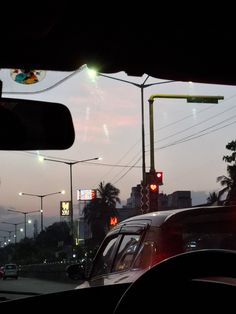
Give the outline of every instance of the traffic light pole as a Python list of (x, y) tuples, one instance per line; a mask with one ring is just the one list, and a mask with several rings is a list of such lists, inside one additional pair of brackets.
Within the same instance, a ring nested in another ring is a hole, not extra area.
[[(160, 98), (181, 99), (185, 99), (191, 103), (195, 102), (196, 103), (218, 103), (218, 99), (219, 101), (225, 98), (222, 96), (197, 95), (185, 95), (179, 94), (181, 95), (171, 94), (154, 94), (148, 99), (149, 103), (149, 111), (150, 133), (150, 162), (149, 183), (148, 181), (149, 189), (149, 211), (154, 211), (158, 210), (159, 187), (159, 184), (162, 184), (162, 172), (158, 173), (161, 175), (158, 177), (156, 177), (155, 167), (154, 154), (154, 122), (153, 107), (153, 103), (155, 98)], [(158, 179), (161, 183), (154, 182)]]
[(74, 164), (70, 163), (69, 162), (70, 170), (70, 193), (71, 209), (70, 222), (71, 226), (71, 230), (72, 244), (72, 250), (74, 246), (74, 229), (73, 212), (73, 190), (72, 186), (73, 188), (72, 177), (72, 165)]
[(153, 106), (153, 101), (155, 101), (151, 99), (151, 101), (149, 98), (149, 116), (150, 134), (150, 172), (155, 172), (155, 168), (154, 151), (154, 123)]

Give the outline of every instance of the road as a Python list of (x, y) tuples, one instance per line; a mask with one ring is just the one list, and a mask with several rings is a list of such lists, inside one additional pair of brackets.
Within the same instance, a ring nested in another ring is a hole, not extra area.
[(5, 280), (0, 280), (0, 301), (2, 299), (1, 298), (14, 299), (28, 296), (27, 293), (36, 293), (40, 294), (49, 293), (74, 289), (78, 284), (64, 283), (49, 281), (36, 279), (19, 277), (18, 280), (9, 278)]

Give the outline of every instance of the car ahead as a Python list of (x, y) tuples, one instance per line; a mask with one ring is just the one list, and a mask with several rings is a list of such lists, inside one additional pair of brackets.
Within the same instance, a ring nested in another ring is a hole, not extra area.
[(236, 224), (236, 206), (203, 206), (197, 207), (155, 212), (133, 217), (121, 222), (117, 225), (109, 232), (98, 250), (93, 262), (88, 276), (86, 277), (86, 269), (84, 265), (72, 265), (67, 268), (67, 274), (71, 279), (80, 280), (85, 280), (85, 282), (77, 287), (77, 289), (105, 285), (110, 285), (124, 283), (132, 283), (151, 267), (168, 258), (182, 253), (205, 249), (221, 249), (236, 250), (236, 231), (234, 227)]
[(3, 276), (3, 280), (7, 279), (8, 278), (13, 278), (18, 279), (18, 268), (16, 264), (5, 264), (4, 267)]

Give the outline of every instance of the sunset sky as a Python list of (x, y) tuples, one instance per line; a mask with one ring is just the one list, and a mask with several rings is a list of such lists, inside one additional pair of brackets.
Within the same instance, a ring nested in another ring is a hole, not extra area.
[[(0, 156), (0, 210), (1, 220), (9, 219), (16, 222), (22, 219), (21, 215), (7, 212), (8, 208), (24, 211), (37, 210), (40, 205), (40, 200), (34, 197), (18, 196), (19, 192), (38, 194), (46, 194), (66, 189), (67, 195), (53, 195), (44, 200), (45, 216), (54, 216), (59, 217), (59, 201), (64, 200), (69, 200), (69, 167), (64, 164), (60, 164), (47, 161), (38, 162), (37, 154), (53, 158), (62, 158), (75, 161), (102, 156), (102, 160), (89, 163), (84, 162), (73, 166), (73, 186), (75, 209), (74, 213), (76, 218), (78, 205), (76, 198), (76, 189), (96, 188), (101, 181), (110, 182), (120, 189), (120, 197), (124, 204), (130, 195), (131, 187), (139, 184), (142, 177), (141, 140), (141, 108), (140, 89), (129, 84), (98, 76), (95, 80), (91, 80), (85, 68), (60, 85), (46, 92), (32, 95), (13, 95), (20, 98), (30, 98), (63, 103), (68, 106), (72, 114), (76, 134), (76, 138), (72, 147), (65, 151), (14, 152), (1, 151)], [(228, 153), (224, 146), (235, 137), (236, 109), (236, 87), (182, 82), (174, 82), (150, 87), (145, 89), (145, 121), (146, 161), (147, 171), (149, 171), (150, 160), (149, 153), (149, 124), (148, 99), (150, 95), (158, 93), (171, 94), (223, 95), (225, 99), (217, 104), (202, 104), (188, 103), (184, 100), (170, 99), (159, 99), (154, 101), (155, 155), (155, 169), (164, 172), (164, 184), (160, 191), (169, 194), (178, 190), (187, 190), (207, 193), (220, 190), (220, 185), (216, 181), (216, 177), (226, 173), (226, 163), (222, 161), (223, 154)], [(141, 78), (127, 76), (123, 72), (110, 75), (118, 78), (140, 83), (145, 79), (145, 75)], [(42, 88), (47, 80), (52, 83), (56, 81), (56, 75), (46, 73), (45, 79), (33, 88)], [(146, 83), (159, 82), (165, 81), (163, 79), (149, 78)], [(14, 82), (9, 78), (9, 91), (14, 89)], [(8, 73), (3, 72), (2, 76), (7, 77)], [(13, 97), (9, 93), (3, 97)], [(23, 86), (25, 92), (28, 87)], [(62, 78), (65, 74), (60, 74)]]

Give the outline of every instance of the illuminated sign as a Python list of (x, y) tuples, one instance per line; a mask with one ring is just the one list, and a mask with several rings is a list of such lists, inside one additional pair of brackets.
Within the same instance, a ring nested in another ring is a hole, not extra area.
[(84, 190), (86, 189), (79, 189), (81, 190), (77, 190), (77, 200), (84, 201), (88, 201), (93, 199), (96, 198), (96, 189)]
[(60, 204), (60, 216), (70, 216), (71, 214), (71, 202), (69, 201), (61, 201)]
[(115, 226), (118, 222), (118, 220), (116, 216), (112, 216), (111, 218), (110, 216), (110, 226)]

